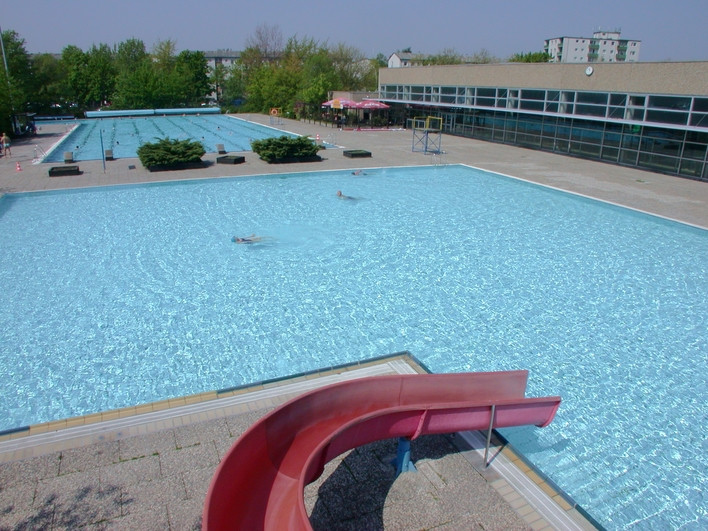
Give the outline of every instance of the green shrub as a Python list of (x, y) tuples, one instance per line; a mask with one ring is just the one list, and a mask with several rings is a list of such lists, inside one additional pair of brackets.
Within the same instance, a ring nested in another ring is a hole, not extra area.
[(202, 143), (197, 141), (183, 140), (172, 140), (168, 138), (163, 138), (154, 143), (146, 143), (139, 147), (137, 151), (138, 156), (142, 164), (147, 168), (154, 166), (165, 166), (178, 164), (199, 162), (206, 151)]
[(260, 140), (253, 140), (251, 143), (252, 150), (257, 154), (266, 162), (271, 162), (286, 159), (311, 158), (317, 155), (318, 150), (323, 148), (305, 136), (295, 137), (285, 136)]

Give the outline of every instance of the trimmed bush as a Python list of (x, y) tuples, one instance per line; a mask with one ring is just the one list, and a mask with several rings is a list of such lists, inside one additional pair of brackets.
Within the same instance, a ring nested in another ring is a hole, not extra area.
[(320, 160), (317, 154), (318, 150), (323, 148), (305, 136), (295, 137), (285, 136), (260, 140), (255, 140), (251, 142), (252, 150), (259, 155), (261, 159), (269, 163), (307, 161)]
[(177, 166), (185, 164), (201, 162), (201, 158), (206, 152), (202, 143), (197, 141), (183, 140), (174, 140), (167, 138), (163, 138), (154, 143), (146, 143), (139, 147), (137, 151), (138, 157), (145, 168)]

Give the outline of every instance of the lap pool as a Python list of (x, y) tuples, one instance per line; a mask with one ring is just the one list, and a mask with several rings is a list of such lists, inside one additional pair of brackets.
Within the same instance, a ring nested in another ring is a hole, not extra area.
[[(608, 528), (700, 529), (708, 526), (706, 421), (708, 297), (708, 235), (707, 231), (464, 166), (369, 169), (366, 173), (320, 172), (5, 195), (0, 201), (0, 381), (0, 430), (248, 383), (409, 349), (434, 372), (529, 369), (529, 396), (561, 395), (564, 403), (549, 428), (502, 430), (506, 437), (597, 520)], [(255, 233), (269, 237), (259, 244), (235, 245), (230, 238)], [(337, 189), (354, 200), (338, 200)]]
[(193, 114), (181, 115), (172, 114), (164, 116), (148, 116), (113, 118), (97, 118), (78, 121), (77, 126), (44, 158), (42, 162), (64, 162), (64, 152), (71, 151), (75, 161), (90, 160), (102, 160), (104, 150), (112, 150), (115, 158), (137, 158), (137, 149), (143, 144), (166, 136), (172, 139), (201, 141), (207, 152), (217, 152), (217, 144), (223, 144), (225, 151), (251, 151), (250, 141), (280, 136), (289, 134), (279, 130), (231, 116), (216, 114), (197, 115)]

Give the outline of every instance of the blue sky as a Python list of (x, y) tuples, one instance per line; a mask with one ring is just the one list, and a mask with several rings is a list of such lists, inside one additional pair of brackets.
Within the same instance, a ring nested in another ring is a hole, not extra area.
[(5, 3), (0, 13), (0, 28), (18, 31), (28, 52), (60, 52), (66, 45), (73, 44), (85, 50), (93, 44), (116, 44), (129, 38), (142, 39), (150, 50), (157, 41), (172, 39), (179, 50), (242, 49), (246, 40), (257, 26), (265, 24), (279, 28), (284, 37), (311, 38), (331, 45), (342, 43), (356, 47), (370, 57), (410, 47), (415, 52), (434, 54), (450, 48), (465, 56), (486, 49), (494, 56), (506, 58), (517, 52), (541, 51), (545, 39), (562, 36), (591, 36), (595, 29), (612, 30), (620, 27), (623, 38), (642, 40), (640, 60), (645, 61), (708, 60), (708, 0), (567, 0), (552, 3), (523, 0), (367, 0), (316, 2), (301, 0), (265, 0), (258, 2), (238, 0), (123, 0), (119, 2), (100, 0), (24, 0)]

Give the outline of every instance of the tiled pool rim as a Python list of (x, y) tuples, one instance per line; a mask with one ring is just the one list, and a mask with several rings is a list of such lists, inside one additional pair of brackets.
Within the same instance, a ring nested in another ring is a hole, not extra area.
[[(422, 374), (432, 372), (408, 350), (349, 363), (326, 367), (291, 375), (233, 387), (128, 407), (31, 425), (0, 432), (0, 463), (5, 462), (1, 444), (12, 441), (22, 444), (22, 439), (67, 429), (130, 418), (149, 413), (172, 410), (178, 415), (178, 408), (251, 393), (268, 389), (273, 389), (300, 381), (334, 375), (396, 361), (404, 362), (415, 372)], [(502, 457), (513, 467), (540, 490), (563, 512), (585, 529), (604, 529), (598, 522), (521, 453), (512, 446), (497, 430), (493, 430), (491, 441), (492, 448), (497, 448), (490, 459), (490, 463)], [(504, 479), (489, 483), (519, 514), (524, 521), (532, 527), (539, 517), (531, 505)], [(457, 434), (468, 447), (475, 448), (474, 439), (476, 433), (478, 440), (483, 441), (482, 432), (467, 432)]]

